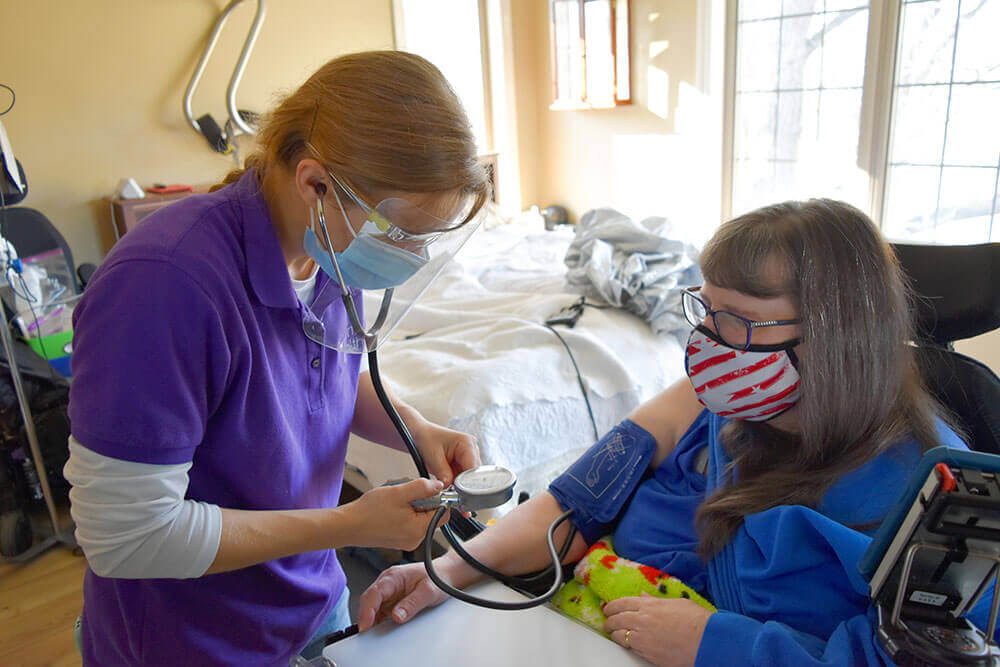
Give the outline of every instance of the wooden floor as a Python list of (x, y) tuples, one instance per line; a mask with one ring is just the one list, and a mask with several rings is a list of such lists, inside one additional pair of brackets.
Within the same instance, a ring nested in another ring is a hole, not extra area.
[(9, 666), (68, 665), (82, 665), (73, 637), (73, 625), (82, 608), (83, 600), (82, 583), (87, 561), (81, 556), (77, 556), (66, 546), (56, 546), (27, 563), (13, 563), (0, 561), (0, 665)]
[[(81, 666), (82, 661), (75, 644), (73, 626), (83, 607), (83, 583), (86, 561), (79, 549), (74, 550), (64, 545), (58, 545), (25, 563), (14, 563), (0, 559), (0, 667)], [(355, 591), (364, 591), (379, 573), (365, 558), (356, 557), (350, 549), (340, 557), (350, 584)], [(45, 531), (43, 525), (48, 518), (42, 509), (37, 508), (32, 522), (36, 525), (36, 541)], [(59, 524), (63, 530), (72, 530), (67, 507), (59, 506)], [(355, 615), (360, 592), (351, 597), (352, 611)], [(351, 500), (346, 488), (341, 502)], [(398, 552), (395, 556), (393, 562), (398, 562)], [(388, 551), (379, 553), (384, 558)]]

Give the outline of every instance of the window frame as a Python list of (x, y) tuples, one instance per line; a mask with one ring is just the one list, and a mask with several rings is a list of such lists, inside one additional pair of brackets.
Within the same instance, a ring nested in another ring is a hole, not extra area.
[[(859, 139), (857, 164), (867, 172), (869, 179), (869, 210), (872, 219), (881, 230), (887, 211), (889, 156), (894, 128), (894, 93), (901, 36), (900, 32), (904, 0), (869, 0), (869, 19), (859, 132)], [(722, 220), (733, 217), (733, 189), (735, 177), (735, 148), (737, 49), (739, 0), (726, 0), (725, 16), (724, 78), (723, 95)]]
[[(476, 2), (479, 22), (481, 68), (484, 116), (483, 121), (483, 135), (484, 146), (480, 147), (479, 158), (487, 170), (492, 186), (492, 201), (509, 215), (520, 210), (520, 188), (516, 178), (518, 165), (516, 144), (511, 143), (509, 122), (505, 115), (504, 94), (504, 75), (506, 67), (503, 50), (511, 38), (506, 21), (510, 19), (502, 0), (470, 0)], [(406, 30), (403, 0), (391, 0), (393, 35), (393, 49), (406, 50)], [(502, 190), (498, 185), (503, 182)]]
[[(495, 129), (495, 110), (493, 106), (493, 80), (491, 64), (489, 22), (488, 24), (489, 0), (471, 0), (477, 3), (477, 13), (479, 21), (480, 38), (479, 43), (483, 92), (484, 114), (484, 134), (485, 144), (482, 148), (482, 154), (487, 155), (498, 153)], [(406, 50), (406, 39), (405, 14), (402, 0), (391, 0), (391, 14), (393, 29), (393, 48), (397, 50)]]
[[(547, 0), (549, 21), (549, 44), (551, 75), (551, 102), (548, 109), (555, 111), (567, 110), (574, 111), (597, 109), (609, 109), (633, 104), (633, 94), (631, 59), (632, 37), (632, 13), (631, 0)], [(613, 104), (595, 103), (588, 93), (586, 30), (586, 5), (589, 1), (607, 3), (610, 14), (610, 36), (613, 78), (611, 96)], [(559, 79), (557, 30), (555, 6), (557, 2), (574, 2), (578, 5), (579, 23), (579, 40), (581, 48), (577, 65), (579, 71), (573, 73), (581, 77), (582, 99), (562, 101), (559, 96)], [(624, 12), (625, 34), (625, 44), (620, 45), (618, 28)]]

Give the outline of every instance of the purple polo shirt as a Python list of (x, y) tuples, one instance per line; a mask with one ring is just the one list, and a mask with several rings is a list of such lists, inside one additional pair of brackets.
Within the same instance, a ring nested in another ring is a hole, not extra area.
[[(294, 293), (265, 201), (252, 170), (235, 183), (212, 194), (190, 196), (155, 213), (117, 243), (94, 276), (74, 313), (73, 379), (69, 410), (73, 434), (83, 445), (108, 457), (162, 465), (192, 462), (187, 498), (238, 509), (263, 510), (334, 507), (338, 502), (356, 395), (360, 356), (331, 351), (307, 339), (303, 327), (319, 317), (327, 327), (349, 327), (343, 305), (337, 300), (325, 313), (313, 314)], [(83, 656), (85, 664), (199, 665), (204, 664), (287, 665), (289, 656), (303, 647), (343, 592), (346, 579), (332, 549), (293, 556), (236, 571), (187, 580), (134, 580), (102, 578), (87, 570), (84, 586)], [(326, 283), (321, 271), (316, 289)]]

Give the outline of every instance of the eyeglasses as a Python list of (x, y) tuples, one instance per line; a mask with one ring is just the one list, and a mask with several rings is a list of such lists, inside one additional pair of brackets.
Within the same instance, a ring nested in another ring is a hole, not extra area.
[[(365, 213), (367, 221), (372, 223), (385, 240), (416, 254), (421, 254), (421, 251), (444, 234), (459, 228), (469, 222), (472, 201), (468, 199), (461, 202), (455, 214), (449, 219), (443, 219), (430, 213), (405, 199), (396, 197), (384, 199), (373, 208), (342, 180), (327, 168), (327, 172), (335, 184), (334, 193), (339, 201), (338, 188), (348, 195)], [(319, 153), (312, 145), (307, 143), (307, 147), (317, 160), (322, 162)], [(433, 230), (424, 232), (408, 231), (409, 230)]]
[[(342, 181), (330, 173), (330, 178), (367, 214), (367, 218), (383, 234), (391, 241), (410, 250), (427, 247), (444, 233), (461, 226), (452, 224), (399, 197), (384, 199), (373, 208)], [(407, 231), (404, 227), (412, 229), (432, 229), (435, 231), (418, 233)]]
[(715, 332), (724, 343), (730, 346), (744, 351), (750, 349), (752, 329), (765, 327), (797, 324), (801, 323), (801, 319), (794, 319), (755, 321), (725, 310), (713, 310), (698, 296), (701, 286), (682, 290), (682, 307), (686, 319), (694, 328), (703, 324), (707, 318), (711, 316)]

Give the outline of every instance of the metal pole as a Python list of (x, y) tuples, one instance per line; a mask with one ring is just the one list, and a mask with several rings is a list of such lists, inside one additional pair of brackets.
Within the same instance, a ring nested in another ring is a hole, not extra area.
[(66, 541), (61, 536), (57, 513), (48, 478), (27, 398), (25, 394), (21, 376), (16, 360), (14, 347), (9, 328), (6, 312), (2, 307), (2, 334), (4, 349), (7, 357), (11, 375), (24, 424), (29, 446), (55, 535), (61, 541)]
[(991, 642), (996, 629), (998, 612), (1000, 609), (1000, 594), (998, 594), (997, 586), (1000, 584), (1000, 569), (998, 569), (998, 564), (994, 564), (993, 568), (994, 578), (994, 589), (993, 598), (991, 604), (990, 612), (986, 637)]
[[(266, 12), (264, 0), (258, 0), (256, 12), (227, 89), (226, 102), (231, 121), (244, 133), (255, 134), (255, 130), (242, 119), (236, 105), (236, 93), (251, 53), (262, 26)], [(198, 62), (186, 89), (183, 101), (184, 114), (190, 126), (200, 135), (202, 131), (192, 111), (192, 99), (223, 28), (232, 10), (244, 0), (232, 0), (222, 11), (215, 24), (205, 49)]]
[[(266, 13), (264, 0), (258, 0), (256, 13), (228, 87), (226, 98), (228, 112), (233, 123), (243, 132), (251, 135), (256, 134), (256, 130), (242, 119), (236, 104), (236, 93), (251, 53), (262, 26)], [(238, 3), (233, 1), (232, 6)]]

